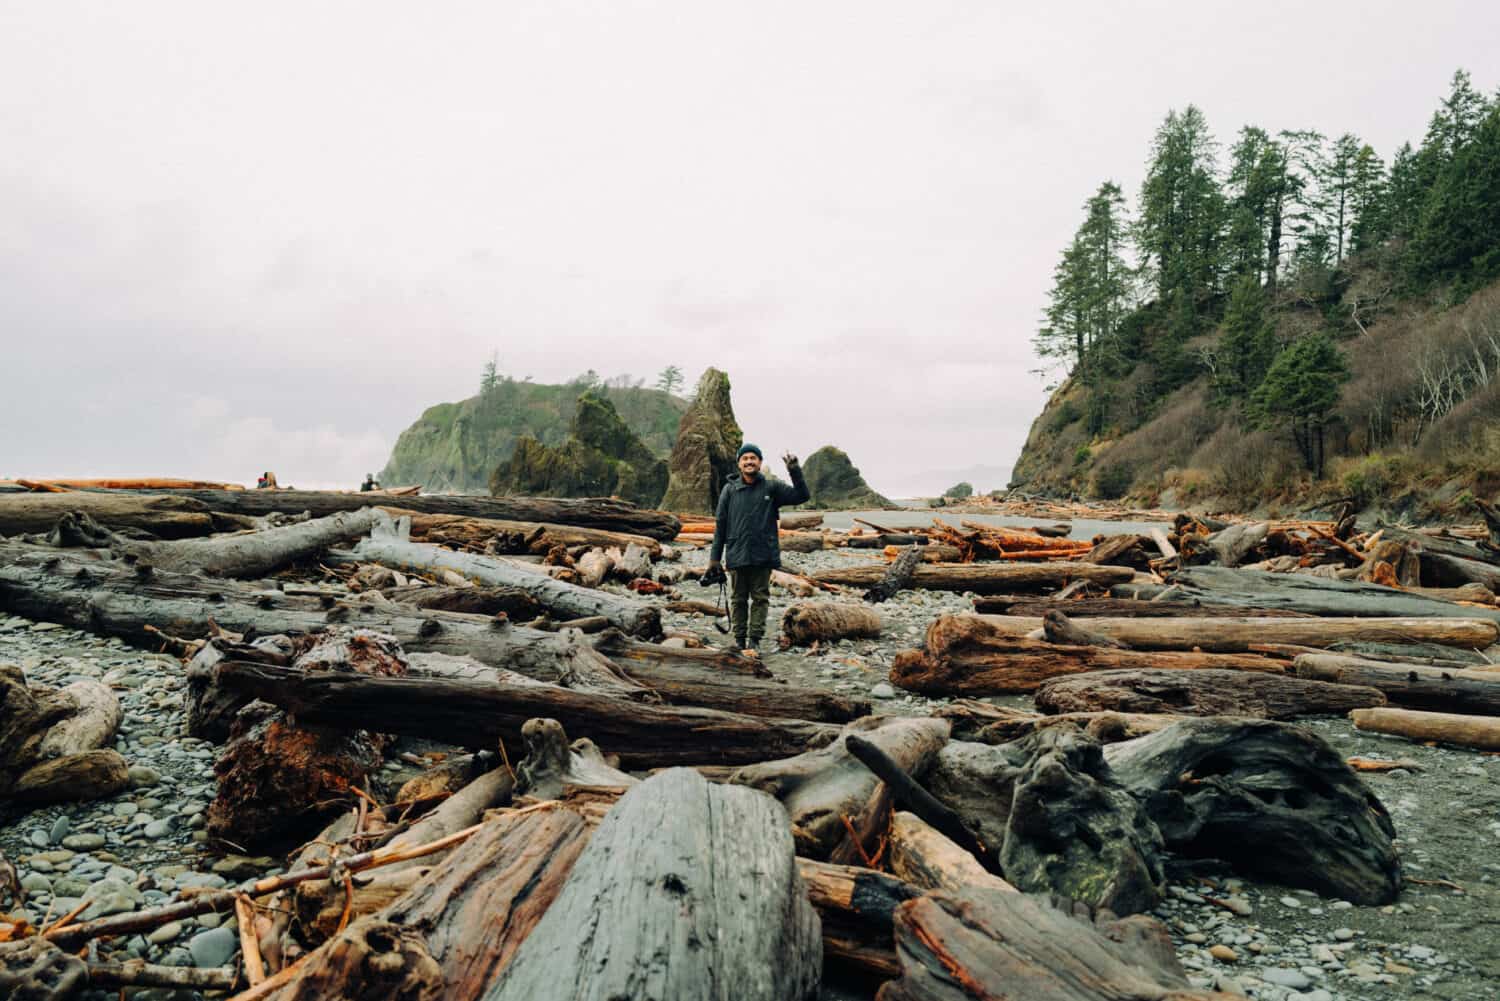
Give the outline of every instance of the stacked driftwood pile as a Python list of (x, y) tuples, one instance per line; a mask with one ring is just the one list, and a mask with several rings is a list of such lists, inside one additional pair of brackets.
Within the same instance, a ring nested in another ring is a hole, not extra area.
[[(0, 495), (0, 610), (180, 651), (188, 678), (190, 732), (220, 745), (208, 833), (243, 850), (292, 849), (287, 873), (133, 912), (36, 929), (1, 923), (0, 994), (65, 999), (86, 985), (151, 984), (240, 991), (239, 998), (815, 997), (824, 973), (882, 982), (880, 998), (1043, 997), (1219, 997), (1190, 988), (1162, 924), (1144, 914), (1161, 900), (1168, 866), (1199, 856), (1366, 905), (1393, 901), (1402, 882), (1389, 817), (1345, 760), (1287, 718), (1459, 694), (1446, 708), (1473, 711), (1492, 681), (1452, 676), (1451, 663), (1496, 642), (1495, 612), (1381, 585), (1284, 574), (1263, 576), (1411, 604), (1347, 619), (1294, 612), (1209, 614), (1187, 593), (1193, 575), (1235, 568), (1170, 566), (1189, 532), (1153, 540), (1144, 568), (1128, 549), (965, 526), (940, 541), (968, 562), (922, 564), (915, 544), (856, 579), (787, 577), (797, 587), (864, 586), (871, 605), (911, 585), (1001, 594), (1007, 614), (944, 617), (931, 624), (925, 649), (898, 658), (892, 679), (920, 690), (970, 694), (1035, 690), (1039, 714), (962, 700), (933, 717), (870, 716), (868, 703), (777, 683), (757, 661), (663, 636), (660, 615), (682, 573), (660, 542), (678, 536), (677, 518), (604, 501), (411, 497), (405, 511), (361, 508), (358, 494), (185, 491), (155, 496), (115, 493)], [(7, 672), (0, 752), (28, 784), (0, 792), (42, 798), (38, 767), (77, 771), (109, 743), (109, 710), (87, 694), (44, 691)], [(213, 910), (237, 914), (242, 958), (235, 968), (200, 970), (88, 963), (88, 943)], [(1340, 668), (1301, 654), (1343, 641), (1423, 649), (1439, 677), (1324, 679)], [(783, 627), (801, 642), (872, 629), (864, 603), (820, 601), (793, 607)], [(405, 735), (450, 748), (412, 784), (383, 790), (377, 772)], [(1050, 550), (1042, 560), (987, 559)], [(585, 587), (612, 577), (631, 590)]]

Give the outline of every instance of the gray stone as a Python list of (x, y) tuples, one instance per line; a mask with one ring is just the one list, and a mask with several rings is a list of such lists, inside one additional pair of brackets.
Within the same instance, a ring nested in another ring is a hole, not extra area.
[(884, 699), (890, 699), (895, 698), (897, 694), (893, 686), (886, 682), (879, 682), (871, 688), (870, 693), (873, 698)]
[(175, 827), (174, 818), (165, 818), (152, 821), (142, 826), (142, 832), (147, 838), (158, 839), (169, 836)]
[(1333, 933), (1333, 937), (1339, 941), (1349, 941), (1355, 937), (1355, 931), (1346, 927), (1337, 928)]
[(131, 817), (138, 813), (140, 809), (135, 802), (128, 801), (115, 804), (112, 808), (112, 812), (115, 816), (122, 817)]
[(139, 788), (153, 786), (160, 782), (161, 778), (160, 773), (150, 767), (136, 764), (128, 769), (128, 778), (133, 787)]
[(49, 832), (49, 843), (54, 845), (60, 844), (70, 831), (71, 827), (71, 819), (66, 815), (61, 815), (53, 823)]
[(21, 887), (30, 892), (52, 892), (52, 880), (41, 873), (33, 872), (23, 876), (20, 880)]
[(62, 878), (55, 881), (53, 888), (54, 894), (60, 897), (82, 897), (88, 890), (89, 884), (82, 880), (74, 878)]
[(67, 848), (74, 851), (93, 851), (104, 847), (106, 840), (102, 834), (92, 833), (70, 835), (64, 838), (62, 844)]
[(150, 943), (160, 945), (173, 941), (183, 933), (183, 926), (181, 922), (173, 921), (161, 926), (150, 933), (147, 938)]
[(1257, 971), (1260, 978), (1268, 983), (1296, 990), (1302, 990), (1312, 985), (1311, 979), (1298, 970), (1275, 967), (1269, 967)]
[(192, 957), (195, 966), (202, 968), (225, 966), (238, 950), (238, 937), (234, 928), (230, 926), (222, 926), (198, 933), (189, 939), (187, 947)]
[(51, 843), (47, 832), (39, 828), (32, 830), (29, 834), (29, 841), (34, 847), (41, 848), (45, 848)]

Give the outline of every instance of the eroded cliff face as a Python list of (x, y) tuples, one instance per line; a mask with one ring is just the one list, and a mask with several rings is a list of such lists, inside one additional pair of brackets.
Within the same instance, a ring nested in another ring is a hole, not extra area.
[(664, 510), (687, 513), (713, 513), (722, 485), (736, 472), (736, 454), (743, 441), (743, 434), (735, 418), (730, 397), (730, 383), (727, 374), (715, 368), (708, 368), (699, 379), (693, 404), (683, 416), (669, 462), (670, 481), (661, 505)]
[[(430, 492), (487, 493), (492, 472), (511, 457), (520, 439), (528, 436), (543, 446), (558, 447), (568, 440), (579, 394), (588, 387), (578, 384), (550, 385), (503, 380), (486, 393), (461, 401), (434, 405), (401, 434), (379, 479), (387, 486), (418, 484)], [(687, 401), (653, 388), (603, 388), (594, 390), (614, 407), (622, 424), (656, 457), (666, 454), (675, 439), (681, 414), (687, 409)]]

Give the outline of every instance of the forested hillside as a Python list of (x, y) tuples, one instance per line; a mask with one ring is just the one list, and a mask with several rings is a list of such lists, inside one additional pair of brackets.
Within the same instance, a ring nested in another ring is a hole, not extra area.
[(624, 376), (603, 380), (592, 370), (562, 385), (541, 384), (505, 376), (492, 361), (486, 368), (477, 395), (463, 401), (434, 405), (401, 434), (379, 479), (386, 485), (420, 484), (429, 491), (488, 492), (491, 473), (514, 452), (518, 439), (529, 435), (545, 446), (560, 446), (568, 438), (580, 395), (590, 390), (608, 399), (622, 420), (655, 455), (668, 455), (676, 438), (679, 420), (689, 403), (675, 394), (682, 386), (682, 375), (675, 365), (662, 371), (655, 388), (647, 388), (643, 381)]
[(1150, 143), (1146, 174), (1132, 209), (1119, 185), (1106, 181), (1085, 205), (1084, 219), (1057, 266), (1037, 350), (1067, 375), (1033, 428), (1012, 478), (1012, 487), (1110, 498), (1131, 495), (1167, 504), (1216, 503), (1226, 507), (1303, 506), (1349, 497), (1358, 503), (1428, 517), (1458, 513), (1470, 494), (1491, 496), (1500, 488), (1500, 208), (1500, 99), (1482, 94), (1460, 70), (1417, 146), (1406, 143), (1386, 159), (1355, 135), (1245, 126), (1226, 147), (1217, 142), (1201, 109), (1169, 112)]

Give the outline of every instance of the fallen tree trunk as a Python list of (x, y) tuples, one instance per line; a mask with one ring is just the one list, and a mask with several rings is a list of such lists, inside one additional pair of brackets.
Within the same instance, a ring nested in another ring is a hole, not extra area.
[[(1126, 567), (1101, 567), (1088, 564), (1043, 562), (1034, 564), (984, 563), (921, 564), (914, 569), (911, 586), (933, 590), (972, 591), (978, 593), (997, 593), (1055, 588), (1080, 580), (1107, 586), (1131, 581), (1135, 572)], [(813, 575), (814, 580), (822, 583), (869, 588), (879, 583), (887, 570), (883, 565), (867, 564), (825, 570)]]
[(1042, 898), (984, 888), (970, 888), (956, 893), (936, 892), (902, 905), (896, 916), (896, 944), (903, 970), (902, 978), (881, 987), (880, 1001), (971, 1001), (975, 999), (1046, 999), (1050, 1001), (1136, 1001), (1149, 998), (1164, 1001), (1232, 1001), (1237, 995), (1193, 989), (1177, 959), (1167, 928), (1158, 920), (1139, 915), (1121, 919), (1104, 915), (1091, 920), (1084, 908), (1079, 918)]
[(781, 630), (786, 646), (804, 646), (819, 642), (829, 643), (842, 639), (879, 637), (883, 621), (878, 613), (862, 605), (840, 602), (818, 601), (800, 603), (787, 608), (782, 617)]
[(1020, 892), (1004, 880), (986, 870), (975, 856), (912, 813), (901, 811), (893, 815), (889, 839), (889, 862), (893, 873), (909, 883), (926, 890), (943, 890), (957, 892), (969, 887), (985, 887), (1008, 892)]
[[(1030, 595), (976, 596), (974, 603), (975, 613), (986, 615), (1043, 617), (1048, 611), (1059, 609), (1072, 618), (1092, 617), (1141, 618), (1243, 618), (1247, 614), (1243, 608), (1233, 606), (1203, 605), (1189, 602), (1155, 601), (1112, 597), (1073, 599), (1040, 598)], [(1257, 610), (1254, 617), (1309, 617), (1308, 613), (1280, 610)]]
[(216, 529), (207, 504), (186, 498), (75, 492), (62, 493), (36, 493), (0, 494), (0, 536), (49, 532), (64, 514), (85, 515), (104, 528), (114, 530), (130, 529), (148, 532), (159, 538), (174, 539), (208, 535)]
[(121, 543), (114, 548), (130, 557), (158, 569), (202, 573), (217, 577), (250, 578), (262, 577), (291, 563), (317, 554), (328, 547), (361, 536), (370, 531), (374, 521), (373, 509), (365, 509), (259, 531), (200, 539), (155, 543)]
[(1307, 888), (1369, 906), (1394, 901), (1401, 887), (1400, 862), (1392, 841), (1396, 830), (1382, 805), (1327, 741), (1303, 727), (1257, 720), (1202, 719), (1186, 721), (1139, 739), (1107, 746), (1103, 752), (1113, 774), (1143, 803), (1173, 851), (1186, 856), (1223, 859), (1240, 870), (1287, 885)]
[(1385, 696), (1374, 688), (1307, 680), (1262, 673), (1213, 670), (1185, 671), (1123, 670), (1052, 679), (1038, 687), (1033, 700), (1039, 709), (1049, 713), (1082, 712), (1104, 710), (1139, 713), (1171, 713), (1195, 716), (1240, 716), (1281, 720), (1310, 715), (1342, 714), (1348, 710), (1385, 705)]
[(771, 799), (748, 789), (710, 784), (692, 771), (679, 768), (654, 777), (628, 791), (599, 825), (560, 894), (483, 996), (486, 1001), (562, 996), (602, 998), (649, 996), (664, 999), (764, 999), (770, 1001), (816, 998), (819, 990), (822, 954), (819, 924), (797, 870), (785, 812)]
[(1370, 583), (1332, 580), (1304, 575), (1207, 566), (1183, 568), (1170, 576), (1171, 588), (1125, 586), (1114, 588), (1114, 596), (1132, 598), (1165, 592), (1162, 601), (1290, 610), (1332, 617), (1464, 617), (1500, 622), (1500, 610), (1463, 606)]
[[(1386, 642), (1428, 642), (1463, 648), (1480, 649), (1493, 644), (1500, 635), (1495, 625), (1475, 618), (1300, 618), (1273, 617), (1152, 619), (1096, 617), (1087, 619), (1087, 629), (1117, 641), (1134, 650), (1197, 650), (1220, 652), (1243, 652), (1253, 644), (1277, 643), (1320, 648), (1343, 641)], [(982, 635), (997, 638), (1023, 638), (1043, 626), (1043, 619), (1009, 615), (980, 617), (985, 627)], [(952, 627), (976, 634), (980, 627), (956, 622)]]
[(1169, 726), (1185, 717), (1173, 714), (1146, 714), (1105, 711), (1065, 713), (1052, 715), (1000, 706), (974, 699), (960, 698), (934, 711), (934, 715), (951, 722), (953, 739), (989, 744), (1002, 744), (1017, 740), (1037, 730), (1053, 726), (1078, 726), (1102, 744), (1133, 739)]
[(1356, 729), (1402, 736), (1415, 741), (1431, 741), (1490, 751), (1500, 751), (1500, 717), (1463, 715), (1393, 708), (1354, 709), (1349, 715)]
[(911, 691), (938, 694), (989, 695), (1030, 692), (1049, 679), (1092, 672), (1124, 670), (1198, 671), (1207, 670), (1284, 673), (1282, 663), (1258, 655), (1198, 653), (1178, 651), (1135, 651), (1096, 646), (1058, 645), (1041, 640), (1015, 637), (994, 630), (989, 620), (973, 616), (941, 616), (928, 628), (925, 649), (902, 651), (894, 658), (890, 674), (891, 683)]
[(1423, 582), (1434, 587), (1457, 587), (1478, 583), (1493, 592), (1500, 591), (1500, 566), (1474, 558), (1466, 558), (1444, 553), (1422, 552), (1421, 557)]
[[(401, 495), (396, 502), (403, 509), (431, 515), (440, 514), (574, 526), (643, 535), (665, 542), (675, 537), (682, 523), (668, 512), (640, 508), (622, 501), (600, 498), (583, 499), (441, 495)], [(351, 493), (276, 489), (224, 491), (206, 490), (154, 490), (149, 493), (199, 501), (209, 510), (255, 516), (278, 512), (294, 514), (309, 510), (315, 518), (368, 506), (372, 500), (390, 500), (389, 494)]]
[(268, 665), (229, 661), (215, 668), (219, 684), (283, 707), (307, 724), (422, 736), (470, 747), (492, 747), (497, 739), (519, 747), (522, 726), (532, 717), (556, 718), (568, 732), (593, 739), (607, 752), (618, 755), (623, 768), (646, 768), (685, 764), (742, 764), (797, 753), (835, 739), (835, 727), (798, 720), (777, 720), (703, 709), (656, 706), (545, 685), (522, 685), (434, 678), (377, 678), (331, 672), (309, 674)]
[(1382, 691), (1389, 701), (1407, 707), (1464, 714), (1487, 715), (1500, 714), (1500, 674), (1409, 665), (1398, 665), (1333, 654), (1299, 656), (1293, 661), (1292, 672), (1296, 677), (1320, 681), (1367, 686)]
[(531, 595), (547, 607), (568, 618), (603, 616), (617, 627), (632, 635), (654, 638), (661, 635), (660, 610), (636, 598), (574, 586), (542, 575), (524, 572), (505, 562), (408, 542), (409, 526), (404, 522), (378, 525), (370, 538), (362, 541), (352, 552), (352, 557), (360, 561), (377, 563), (406, 571), (429, 572), (446, 569), (481, 584), (516, 588)]

